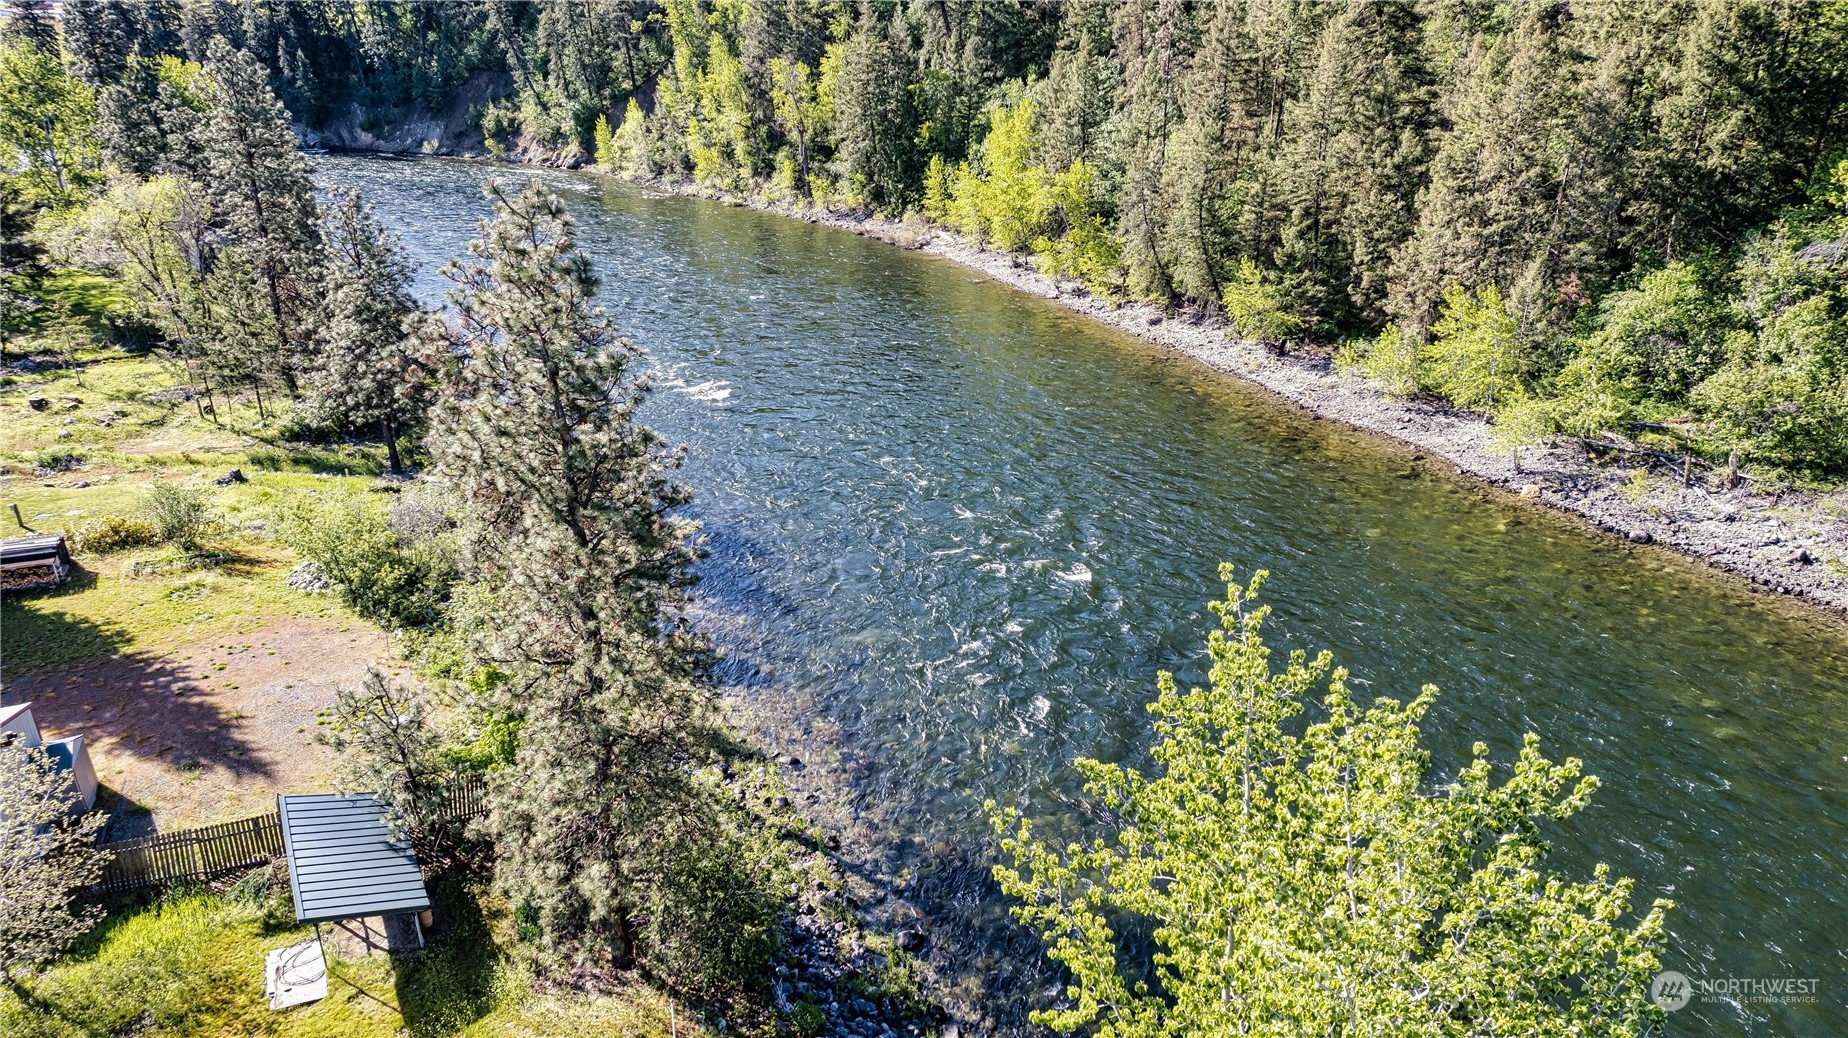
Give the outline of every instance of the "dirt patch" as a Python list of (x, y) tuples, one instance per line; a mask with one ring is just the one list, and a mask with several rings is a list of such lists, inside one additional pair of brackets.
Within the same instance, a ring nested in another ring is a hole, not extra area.
[(332, 704), (337, 686), (357, 684), (370, 664), (391, 665), (391, 641), (376, 629), (315, 618), (282, 619), (254, 632), (182, 644), (169, 650), (97, 657), (7, 682), (4, 702), (32, 702), (35, 716), (47, 736), (85, 735), (101, 783), (120, 807), (111, 823), (110, 839), (207, 825), (273, 810), (276, 793), (323, 791), (331, 787), (332, 751), (313, 743), (318, 711)]

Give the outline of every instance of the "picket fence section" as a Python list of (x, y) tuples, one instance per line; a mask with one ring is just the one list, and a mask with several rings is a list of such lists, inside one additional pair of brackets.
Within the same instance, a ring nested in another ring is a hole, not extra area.
[[(235, 872), (264, 866), (284, 855), (280, 816), (274, 812), (217, 825), (102, 844), (102, 850), (111, 856), (94, 890), (103, 893), (114, 893), (187, 882), (207, 882)], [(448, 827), (479, 816), (486, 811), (486, 781), (479, 776), (468, 776), (451, 782), (443, 792), (435, 826)], [(421, 834), (413, 834), (414, 842), (422, 843)]]
[(208, 881), (230, 872), (265, 865), (283, 855), (282, 831), (277, 813), (273, 813), (191, 830), (154, 835), (106, 844), (102, 848), (113, 855), (96, 886), (101, 892), (117, 892), (187, 881)]

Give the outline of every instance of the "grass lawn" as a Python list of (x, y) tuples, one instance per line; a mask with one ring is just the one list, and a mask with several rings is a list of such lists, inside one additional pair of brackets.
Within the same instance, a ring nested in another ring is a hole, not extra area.
[(37, 981), (0, 990), (0, 1032), (12, 1038), (76, 1038), (98, 1034), (203, 1038), (260, 1035), (281, 1038), (442, 1038), (446, 1036), (593, 1035), (655, 1036), (708, 1034), (684, 1006), (670, 1014), (668, 997), (640, 984), (604, 997), (534, 992), (527, 972), (504, 948), (505, 917), (477, 899), (474, 890), (437, 880), (431, 886), (447, 918), (420, 953), (330, 963), (329, 997), (315, 1004), (272, 1012), (263, 994), (263, 964), (266, 951), (312, 939), (314, 929), (293, 924), (286, 892), (262, 900), (179, 892), (155, 903), (120, 908)]
[[(76, 532), (109, 516), (135, 515), (150, 487), (160, 482), (204, 489), (217, 520), (202, 549), (225, 555), (223, 562), (201, 570), (136, 571), (175, 552), (164, 548), (129, 549), (109, 556), (79, 555), (79, 571), (67, 585), (54, 591), (6, 597), (0, 622), (0, 676), (13, 677), (97, 655), (166, 648), (204, 637), (243, 635), (280, 616), (331, 615), (341, 610), (330, 596), (295, 593), (284, 582), (295, 557), (272, 534), (277, 507), (306, 494), (364, 494), (383, 467), (383, 447), (375, 444), (309, 445), (280, 440), (276, 418), (258, 425), (255, 407), (219, 399), (219, 421), (202, 415), (185, 397), (178, 371), (153, 356), (94, 345), (62, 358), (40, 348), (25, 369), (14, 367), (0, 382), (0, 533)], [(104, 290), (68, 272), (75, 298), (85, 299)], [(217, 488), (212, 482), (235, 467), (250, 481)], [(25, 346), (44, 343), (28, 335)]]

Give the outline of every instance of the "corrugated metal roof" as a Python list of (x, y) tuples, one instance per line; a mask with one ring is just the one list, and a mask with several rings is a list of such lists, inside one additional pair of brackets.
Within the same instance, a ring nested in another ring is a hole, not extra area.
[(431, 906), (413, 850), (406, 841), (392, 835), (384, 820), (385, 808), (372, 794), (278, 796), (278, 806), (297, 921), (318, 922), (421, 911)]

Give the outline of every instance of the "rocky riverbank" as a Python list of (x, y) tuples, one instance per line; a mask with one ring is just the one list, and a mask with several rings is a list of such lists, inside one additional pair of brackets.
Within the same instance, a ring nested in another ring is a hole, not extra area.
[(1087, 292), (1079, 282), (1045, 277), (1025, 255), (993, 251), (937, 226), (790, 205), (704, 190), (683, 182), (646, 180), (643, 186), (779, 214), (837, 228), (948, 259), (1020, 291), (1035, 295), (1251, 382), (1320, 417), (1401, 441), (1451, 463), (1457, 470), (1540, 505), (1576, 515), (1599, 529), (1637, 544), (1673, 550), (1745, 579), (1762, 590), (1797, 598), (1829, 612), (1848, 616), (1848, 491), (1820, 493), (1744, 480), (1742, 488), (1728, 489), (1722, 474), (1696, 468), (1686, 480), (1675, 465), (1617, 449), (1602, 451), (1574, 441), (1525, 447), (1515, 456), (1495, 447), (1486, 418), (1428, 399), (1398, 400), (1364, 378), (1341, 374), (1326, 353), (1302, 351), (1281, 355), (1233, 336), (1219, 314), (1171, 311), (1151, 302), (1116, 303)]

